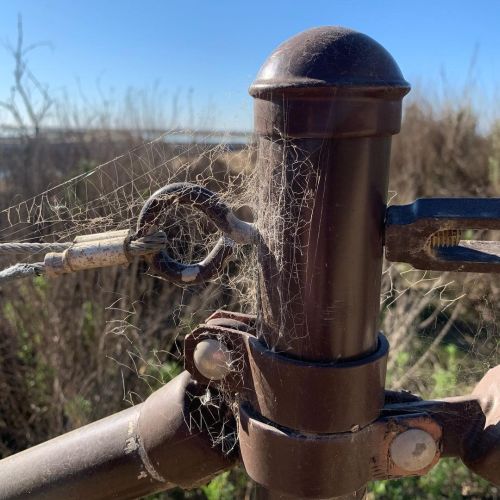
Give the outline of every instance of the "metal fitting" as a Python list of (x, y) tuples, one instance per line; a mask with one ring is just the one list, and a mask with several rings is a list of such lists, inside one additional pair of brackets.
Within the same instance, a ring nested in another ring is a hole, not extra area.
[(385, 253), (388, 261), (408, 263), (418, 270), (500, 273), (500, 241), (462, 240), (462, 232), (470, 229), (479, 230), (500, 230), (500, 198), (424, 198), (407, 205), (395, 205), (387, 208), (385, 234)]
[(390, 446), (390, 456), (395, 465), (406, 471), (412, 472), (416, 472), (426, 468), (433, 462), (439, 450), (435, 440), (429, 433), (421, 429), (409, 429), (395, 437)]
[(129, 259), (126, 246), (129, 234), (129, 230), (124, 230), (101, 233), (76, 237), (73, 245), (62, 253), (49, 253), (45, 256), (44, 263), (46, 275), (50, 277), (54, 277), (82, 270), (105, 267), (120, 265), (128, 265)]
[(212, 380), (220, 380), (230, 373), (231, 369), (231, 353), (227, 347), (222, 343), (213, 339), (206, 339), (197, 344), (193, 354), (194, 363), (198, 371), (205, 377)]
[(258, 239), (258, 232), (253, 224), (238, 219), (233, 213), (228, 205), (216, 194), (201, 186), (185, 182), (180, 182), (165, 186), (151, 195), (144, 205), (138, 219), (136, 237), (144, 237), (156, 228), (158, 216), (172, 206), (177, 205), (186, 205), (205, 214), (210, 221), (223, 233), (215, 246), (201, 262), (190, 264), (180, 262), (170, 257), (167, 251), (163, 250), (146, 258), (150, 265), (150, 269), (154, 274), (174, 283), (191, 285), (205, 282), (220, 275), (226, 262), (234, 252), (236, 244), (254, 244)]
[(447, 230), (439, 231), (431, 235), (427, 243), (431, 248), (442, 247), (449, 247), (458, 246), (462, 238), (462, 231), (458, 229), (456, 230)]

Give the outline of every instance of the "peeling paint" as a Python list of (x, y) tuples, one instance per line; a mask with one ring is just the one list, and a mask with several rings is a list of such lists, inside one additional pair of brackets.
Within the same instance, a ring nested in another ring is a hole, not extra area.
[(138, 447), (139, 451), (139, 455), (146, 470), (149, 475), (154, 479), (160, 482), (166, 482), (166, 479), (162, 477), (155, 468), (151, 462), (143, 445), (141, 438), (137, 438)]
[(124, 450), (126, 454), (129, 454), (135, 451), (139, 448), (139, 445), (135, 437), (131, 437), (126, 440)]
[(134, 420), (130, 420), (129, 422), (128, 429), (128, 435), (130, 436), (134, 433), (135, 427), (135, 422)]

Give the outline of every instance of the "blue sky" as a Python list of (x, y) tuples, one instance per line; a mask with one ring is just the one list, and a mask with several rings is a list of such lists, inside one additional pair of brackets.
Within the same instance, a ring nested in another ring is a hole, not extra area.
[[(395, 1), (364, 0), (252, 1), (132, 0), (7, 0), (1, 4), (0, 42), (15, 42), (17, 13), (22, 13), (26, 42), (51, 41), (51, 48), (41, 47), (30, 55), (32, 71), (56, 93), (65, 90), (74, 101), (80, 99), (78, 85), (89, 99), (97, 99), (100, 89), (109, 97), (119, 98), (127, 88), (149, 89), (158, 84), (164, 105), (169, 106), (174, 95), (178, 94), (183, 113), (180, 119), (185, 126), (208, 123), (222, 129), (249, 129), (251, 125), (251, 101), (247, 89), (261, 64), (272, 49), (285, 39), (307, 28), (322, 25), (341, 25), (353, 28), (372, 36), (389, 50), (398, 62), (407, 80), (428, 90), (441, 86), (445, 75), (450, 89), (458, 89), (470, 79), (471, 61), (476, 53), (473, 73), (475, 97), (481, 102), (484, 96), (490, 98), (488, 108), (500, 83), (500, 1), (421, 0)], [(11, 83), (12, 64), (7, 51), (0, 47), (0, 99), (5, 98)], [(188, 111), (190, 94), (193, 112)]]

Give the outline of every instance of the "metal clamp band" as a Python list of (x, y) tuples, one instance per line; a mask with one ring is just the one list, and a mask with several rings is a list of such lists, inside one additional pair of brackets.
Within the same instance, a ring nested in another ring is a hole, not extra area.
[[(197, 368), (194, 358), (197, 343), (213, 338), (232, 351), (234, 360), (230, 371), (221, 382), (226, 391), (237, 393), (240, 400), (247, 402), (264, 417), (280, 425), (308, 433), (325, 433), (344, 432), (362, 428), (377, 419), (384, 404), (384, 393), (386, 366), (389, 344), (383, 335), (379, 333), (376, 351), (360, 359), (323, 363), (301, 361), (270, 350), (255, 336), (255, 317), (220, 311), (192, 332), (185, 340), (185, 366), (200, 383), (210, 383)], [(245, 328), (241, 328), (235, 324), (235, 320)]]
[(265, 417), (281, 425), (307, 432), (322, 433), (344, 432), (356, 428), (362, 428), (375, 420), (384, 404), (384, 393), (386, 366), (389, 344), (383, 335), (379, 334), (377, 350), (370, 355), (357, 360), (326, 363), (314, 363), (298, 360), (270, 351), (255, 337), (248, 336), (248, 361), (254, 388), (252, 405)]

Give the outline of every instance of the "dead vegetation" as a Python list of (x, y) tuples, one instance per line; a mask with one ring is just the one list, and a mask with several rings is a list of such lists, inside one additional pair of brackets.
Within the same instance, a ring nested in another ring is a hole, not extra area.
[[(252, 307), (249, 291), (253, 277), (251, 267), (242, 268), (234, 261), (218, 282), (193, 288), (179, 288), (145, 275), (146, 267), (136, 262), (130, 268), (88, 272), (51, 281), (41, 278), (0, 289), (0, 458), (136, 403), (179, 372), (183, 335), (218, 307), (246, 311)], [(72, 207), (50, 224), (43, 218), (19, 229), (9, 218), (13, 212), (1, 212), (1, 238), (40, 238), (52, 234), (67, 238), (77, 231), (115, 229), (117, 224), (128, 224), (151, 189), (171, 180), (192, 180), (222, 193), (229, 189), (235, 209), (251, 204), (251, 193), (245, 192), (254, 159), (251, 149), (236, 153), (223, 146), (177, 145), (161, 141), (145, 149), (137, 133), (119, 134), (111, 132), (81, 133), (67, 131), (57, 136), (45, 134), (40, 122), (44, 115), (28, 124), (18, 124), (22, 133), (14, 139), (0, 141), (0, 208), (19, 207), (18, 203), (44, 192), (67, 179), (94, 171), (99, 165), (118, 157), (100, 169), (99, 182), (71, 185)], [(500, 362), (497, 320), (500, 286), (496, 276), (425, 273), (394, 264), (384, 271), (381, 323), (390, 340), (389, 387), (410, 389), (430, 398), (465, 393), (488, 368)], [(394, 141), (391, 172), (391, 203), (405, 203), (422, 196), (500, 196), (500, 125), (480, 133), (477, 111), (466, 104), (440, 106), (420, 98), (407, 104), (401, 133)], [(470, 473), (457, 473), (455, 484), (446, 472), (445, 487), (485, 498), (495, 493), (486, 485), (476, 483)], [(207, 248), (202, 235), (198, 235), (203, 244), (185, 255), (191, 258)], [(100, 193), (117, 196), (107, 203), (97, 203)], [(33, 206), (55, 201), (48, 196), (41, 201), (36, 197)], [(22, 50), (14, 49), (14, 54), (22, 68)], [(130, 186), (130, 194), (124, 190), (116, 195), (116, 186)], [(422, 497), (417, 486), (407, 492)]]

